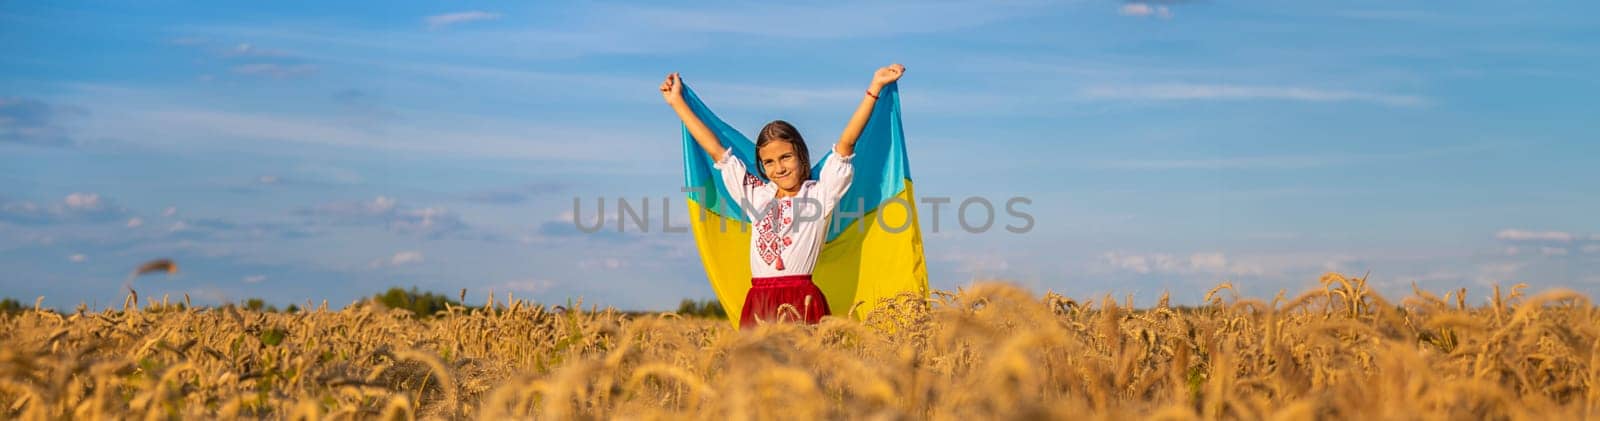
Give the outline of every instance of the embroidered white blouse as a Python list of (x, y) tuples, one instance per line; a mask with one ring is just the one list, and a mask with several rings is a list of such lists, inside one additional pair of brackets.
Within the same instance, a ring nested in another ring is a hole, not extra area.
[(751, 266), (753, 278), (811, 274), (824, 241), (837, 203), (851, 184), (853, 173), (852, 159), (855, 155), (841, 156), (836, 153), (829, 154), (819, 174), (802, 183), (799, 193), (794, 196), (780, 199), (776, 198), (777, 188), (775, 184), (762, 182), (759, 178), (748, 173), (745, 164), (728, 149), (714, 165), (720, 172), (733, 204), (744, 212), (752, 222), (751, 249)]

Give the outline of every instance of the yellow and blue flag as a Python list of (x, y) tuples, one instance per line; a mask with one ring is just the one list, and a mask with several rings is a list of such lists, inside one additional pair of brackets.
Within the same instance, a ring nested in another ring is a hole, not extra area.
[[(926, 297), (928, 289), (927, 274), (901, 120), (898, 87), (896, 83), (883, 87), (870, 118), (855, 147), (853, 180), (830, 220), (829, 232), (812, 273), (814, 281), (826, 296), (832, 315), (862, 319), (879, 305), (879, 300), (910, 292)], [(734, 325), (738, 326), (744, 298), (751, 285), (749, 220), (729, 194), (710, 158), (684, 126), (682, 133), (688, 207), (693, 235), (711, 285)], [(757, 162), (755, 143), (717, 117), (685, 84), (682, 92), (687, 105), (738, 158), (748, 163)], [(813, 174), (819, 174), (828, 155), (834, 153), (831, 148), (814, 162)], [(752, 164), (748, 166), (750, 174), (765, 181)]]

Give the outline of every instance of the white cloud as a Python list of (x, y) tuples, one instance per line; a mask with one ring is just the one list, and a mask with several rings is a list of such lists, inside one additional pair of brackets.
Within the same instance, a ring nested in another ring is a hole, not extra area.
[(72, 193), (67, 196), (64, 202), (69, 209), (90, 209), (100, 207), (101, 203), (99, 195), (94, 193)]
[(1126, 16), (1133, 16), (1144, 17), (1153, 15), (1164, 19), (1171, 18), (1172, 14), (1169, 8), (1163, 5), (1152, 6), (1148, 4), (1135, 2), (1125, 4), (1119, 9), (1119, 13)]
[(131, 228), (137, 228), (143, 225), (144, 223), (143, 219), (139, 217), (131, 217), (126, 223), (126, 227)]
[(1506, 247), (1503, 251), (1504, 254), (1508, 256), (1515, 256), (1521, 253), (1521, 249), (1518, 247), (1512, 246), (1510, 247)]
[(1418, 96), (1363, 92), (1331, 90), (1303, 87), (1281, 86), (1245, 86), (1239, 85), (1170, 83), (1165, 84), (1131, 85), (1100, 85), (1086, 87), (1079, 92), (1079, 96), (1087, 99), (1110, 100), (1282, 100), (1312, 102), (1369, 102), (1392, 106), (1418, 106), (1426, 104), (1426, 100)]
[(177, 214), (178, 210), (176, 207), (170, 206), (163, 210), (162, 215), (166, 217), (171, 217)]
[(1600, 244), (1587, 244), (1589, 245), (1584, 245), (1581, 249), (1582, 252), (1587, 253), (1600, 253)]
[(403, 251), (395, 254), (388, 260), (388, 264), (392, 266), (396, 266), (415, 263), (421, 263), (424, 259), (423, 253), (416, 251)]
[(1198, 253), (1189, 257), (1189, 265), (1194, 269), (1207, 272), (1220, 272), (1226, 270), (1228, 262), (1223, 253)]
[(251, 284), (259, 283), (268, 279), (268, 277), (263, 275), (251, 275), (243, 278), (242, 282), (246, 283)]
[(395, 217), (391, 221), (391, 228), (398, 231), (411, 233), (426, 232), (434, 232), (440, 230), (452, 230), (460, 227), (463, 223), (458, 216), (440, 208), (427, 207), (429, 208), (399, 210), (395, 213)]
[(1323, 271), (1332, 272), (1344, 272), (1348, 270), (1348, 267), (1355, 259), (1349, 256), (1336, 256), (1324, 261), (1321, 266)]
[(275, 184), (279, 182), (279, 178), (277, 176), (267, 175), (259, 176), (257, 180), (259, 184)]
[(367, 204), (369, 210), (380, 212), (394, 209), (396, 202), (394, 198), (383, 196), (377, 196), (374, 200)]
[(70, 193), (61, 202), (40, 204), (29, 201), (0, 202), (0, 222), (7, 221), (28, 224), (42, 224), (76, 222), (107, 222), (120, 220), (128, 211), (96, 193)]
[(501, 18), (501, 14), (474, 10), (475, 11), (469, 11), (435, 15), (424, 18), (430, 29), (440, 29), (451, 25), (476, 21), (493, 20)]
[[(1147, 274), (1151, 272), (1151, 258), (1141, 255), (1125, 255), (1115, 252), (1109, 252), (1102, 255), (1101, 259), (1106, 262), (1118, 268), (1131, 271), (1142, 274)], [(1164, 256), (1158, 255), (1159, 258)]]
[(87, 260), (87, 256), (83, 254), (74, 254), (69, 256), (69, 260), (75, 263), (79, 263), (83, 262)]
[(1556, 231), (1533, 231), (1514, 229), (1505, 229), (1496, 233), (1495, 238), (1499, 240), (1510, 241), (1541, 241), (1568, 242), (1572, 241), (1575, 237), (1572, 233)]

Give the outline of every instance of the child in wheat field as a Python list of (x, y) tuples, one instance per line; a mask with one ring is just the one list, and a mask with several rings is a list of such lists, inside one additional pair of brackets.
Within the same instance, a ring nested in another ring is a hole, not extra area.
[(753, 284), (744, 299), (741, 315), (741, 328), (749, 328), (762, 321), (770, 322), (782, 319), (779, 309), (786, 304), (798, 311), (798, 318), (811, 325), (830, 313), (825, 297), (812, 280), (811, 275), (826, 236), (829, 218), (840, 199), (851, 185), (855, 144), (867, 124), (882, 88), (898, 80), (905, 70), (903, 65), (893, 64), (876, 70), (864, 96), (845, 128), (820, 174), (812, 174), (808, 149), (798, 129), (783, 120), (772, 121), (762, 128), (756, 140), (759, 173), (770, 181), (765, 182), (747, 173), (746, 164), (733, 154), (695, 114), (684, 101), (681, 80), (677, 73), (669, 74), (659, 88), (666, 101), (675, 111), (696, 142), (714, 161), (735, 204), (753, 221), (755, 231), (751, 236), (750, 262)]

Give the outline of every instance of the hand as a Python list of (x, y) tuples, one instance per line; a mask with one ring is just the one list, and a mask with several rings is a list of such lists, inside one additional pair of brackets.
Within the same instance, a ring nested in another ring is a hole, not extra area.
[(677, 71), (667, 75), (665, 80), (660, 87), (663, 96), (668, 104), (676, 104), (683, 101), (682, 92), (682, 83)]
[(897, 63), (878, 69), (875, 73), (872, 80), (872, 87), (875, 89), (880, 88), (896, 81), (904, 74), (905, 68), (903, 65)]

